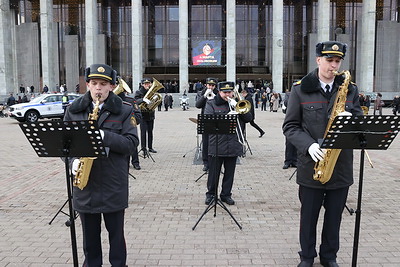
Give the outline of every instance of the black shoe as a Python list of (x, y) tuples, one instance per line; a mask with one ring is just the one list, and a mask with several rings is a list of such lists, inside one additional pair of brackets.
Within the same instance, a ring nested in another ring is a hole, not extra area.
[(288, 169), (290, 165), (285, 163), (282, 168), (284, 169)]
[(204, 165), (202, 170), (206, 172), (207, 171), (209, 170), (209, 167), (206, 165)]
[(325, 267), (339, 267), (339, 266), (335, 260), (328, 261), (324, 260), (321, 259), (320, 262), (321, 265)]
[(153, 149), (154, 148), (149, 148), (149, 150), (148, 151), (152, 153), (156, 153), (158, 152)]
[(139, 164), (133, 164), (134, 169), (138, 170), (142, 169), (141, 168)]
[(264, 130), (262, 133), (261, 131), (259, 138), (260, 138), (265, 134)]
[(235, 203), (235, 201), (230, 197), (221, 197), (221, 201), (222, 201), (228, 204), (229, 205), (234, 205)]
[(212, 201), (214, 197), (215, 196), (206, 196), (205, 203), (207, 205), (209, 205)]
[(290, 167), (297, 168), (297, 164), (296, 163), (292, 163), (291, 162)]
[(296, 266), (299, 267), (312, 267), (313, 265), (313, 263), (312, 262), (302, 261)]

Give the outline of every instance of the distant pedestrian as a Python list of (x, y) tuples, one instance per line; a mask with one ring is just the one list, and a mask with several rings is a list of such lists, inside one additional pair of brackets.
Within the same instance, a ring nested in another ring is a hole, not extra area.
[(7, 100), (7, 106), (11, 106), (15, 104), (16, 102), (15, 97), (14, 99), (13, 93), (10, 93), (10, 95)]

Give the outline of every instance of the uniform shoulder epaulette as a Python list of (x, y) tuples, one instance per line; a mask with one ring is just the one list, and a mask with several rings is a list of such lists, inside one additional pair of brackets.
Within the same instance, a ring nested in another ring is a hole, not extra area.
[(301, 84), (301, 80), (294, 82), (293, 85), (297, 85)]

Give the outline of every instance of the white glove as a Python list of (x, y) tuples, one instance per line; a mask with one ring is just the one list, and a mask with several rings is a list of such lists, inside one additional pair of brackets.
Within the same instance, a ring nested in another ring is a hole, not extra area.
[(232, 108), (235, 108), (237, 104), (237, 101), (233, 99), (231, 99), (230, 98), (229, 103)]
[(204, 94), (204, 97), (206, 98), (210, 97), (208, 96), (210, 95), (214, 92), (213, 91), (212, 89), (207, 89)]
[(75, 175), (77, 174), (75, 173), (77, 173), (80, 160), (79, 159), (75, 159), (72, 164), (72, 174)]
[(339, 112), (338, 116), (352, 116), (352, 113), (348, 112), (349, 111), (345, 111), (340, 113)]
[(239, 113), (235, 111), (231, 111), (227, 114), (230, 115), (236, 115)]
[(100, 129), (99, 130), (100, 134), (102, 139), (104, 139), (104, 131)]
[(318, 161), (323, 159), (325, 152), (325, 151), (321, 149), (318, 143), (314, 143), (308, 148), (308, 152), (312, 158), (315, 162), (319, 162)]
[(145, 98), (143, 98), (143, 102), (147, 103), (145, 104), (150, 104), (151, 101), (149, 99)]

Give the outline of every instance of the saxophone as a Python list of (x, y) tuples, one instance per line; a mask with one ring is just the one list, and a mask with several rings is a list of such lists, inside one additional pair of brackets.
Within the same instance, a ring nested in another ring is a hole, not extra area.
[[(77, 172), (73, 180), (73, 185), (77, 187), (82, 190), (83, 190), (86, 185), (87, 185), (93, 162), (96, 158), (97, 157), (81, 157), (79, 163)], [(99, 94), (98, 93), (96, 102), (92, 113), (89, 114), (88, 119), (89, 120), (96, 120), (98, 119), (98, 115), (100, 102), (101, 95)]]
[[(327, 149), (323, 159), (319, 161), (315, 164), (313, 176), (314, 180), (319, 180), (323, 184), (329, 181), (331, 177), (338, 158), (342, 149)], [(351, 78), (350, 72), (347, 70), (339, 73), (335, 72), (336, 76), (340, 75), (344, 75), (345, 78), (343, 82), (340, 86), (338, 90), (329, 120), (325, 131), (324, 138), (329, 134), (328, 132), (336, 116), (340, 113), (345, 111), (345, 104), (348, 90), (348, 86), (350, 82)]]

